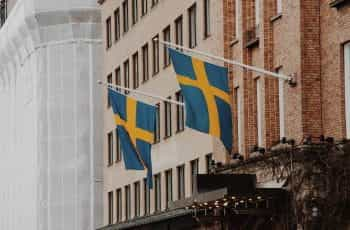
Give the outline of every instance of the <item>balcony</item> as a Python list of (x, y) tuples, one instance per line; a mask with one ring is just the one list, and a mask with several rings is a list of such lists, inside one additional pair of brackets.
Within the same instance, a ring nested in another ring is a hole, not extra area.
[(255, 47), (259, 45), (259, 34), (260, 28), (259, 30), (259, 25), (256, 25), (252, 27), (245, 32), (246, 46), (246, 48), (251, 48)]

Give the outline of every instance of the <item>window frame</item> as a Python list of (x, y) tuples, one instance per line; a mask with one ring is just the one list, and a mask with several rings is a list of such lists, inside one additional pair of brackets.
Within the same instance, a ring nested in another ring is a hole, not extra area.
[(203, 4), (204, 10), (203, 9), (204, 16), (203, 14), (204, 31), (204, 39), (207, 39), (211, 34), (211, 19), (210, 8), (211, 10), (210, 4), (210, 0), (203, 0)]
[(134, 217), (139, 217), (141, 214), (141, 186), (139, 181), (138, 181), (134, 183)]
[[(172, 135), (172, 104), (170, 102), (166, 101), (164, 101), (164, 124), (165, 128), (164, 137), (165, 139), (171, 137)], [(171, 100), (171, 96), (170, 96), (166, 98), (170, 100)]]
[(108, 17), (106, 20), (106, 48), (107, 50), (111, 48), (112, 46), (112, 30), (111, 17)]
[(123, 210), (122, 201), (122, 190), (123, 189), (120, 188), (116, 189), (116, 221), (117, 223), (122, 222), (122, 218), (123, 218), (122, 214)]
[(213, 159), (213, 154), (211, 153), (209, 153), (205, 155), (206, 165), (206, 172), (207, 174), (211, 173), (211, 163)]
[(135, 25), (138, 21), (138, 0), (132, 0), (132, 25)]
[(130, 185), (126, 185), (124, 188), (125, 194), (125, 220), (130, 220), (131, 218), (131, 190)]
[(141, 5), (141, 17), (145, 16), (146, 14), (147, 16), (148, 10), (148, 0), (142, 0)]
[(345, 104), (344, 108), (345, 112), (345, 122), (346, 132), (345, 134), (346, 138), (350, 138), (350, 42), (346, 42), (343, 46), (343, 58), (344, 84), (344, 90)]
[(139, 86), (139, 61), (138, 52), (135, 52), (132, 57), (133, 65), (133, 89), (137, 89)]
[(173, 182), (172, 169), (170, 169), (165, 171), (166, 194), (166, 209), (170, 208), (169, 207), (169, 202), (172, 202), (173, 200)]
[(150, 195), (150, 190), (147, 179), (145, 177), (143, 181), (144, 189), (144, 215), (149, 215), (150, 213), (150, 199), (151, 201), (150, 197), (151, 193)]
[(175, 43), (178, 45), (183, 46), (183, 17), (182, 15), (177, 18), (176, 18), (174, 23), (175, 25)]
[[(176, 105), (176, 111), (177, 119), (176, 117), (177, 129), (177, 133), (184, 131), (185, 127), (185, 113), (184, 104), (183, 106), (179, 105)], [(176, 100), (181, 103), (184, 103), (184, 97), (181, 91), (181, 90), (177, 92), (176, 93)]]
[(143, 72), (143, 83), (148, 81), (149, 79), (149, 52), (148, 43), (146, 43), (142, 48), (142, 56)]
[[(121, 79), (122, 81), (121, 76), (121, 69), (119, 65), (115, 70), (115, 79), (116, 85), (121, 86)], [(120, 92), (121, 92), (120, 88), (116, 88), (117, 91)]]
[(115, 129), (116, 143), (116, 157), (115, 162), (117, 163), (121, 162), (122, 158), (122, 154), (121, 145), (118, 132), (118, 129)]
[[(112, 73), (109, 73), (107, 76), (107, 83), (109, 84), (113, 84), (113, 77)], [(107, 108), (111, 108), (111, 101), (110, 99), (108, 89), (107, 91)]]
[(114, 12), (114, 19), (115, 23), (114, 28), (115, 32), (114, 33), (115, 37), (115, 41), (119, 41), (121, 36), (120, 31), (120, 8), (118, 7)]
[(153, 76), (157, 75), (159, 72), (159, 54), (160, 56), (159, 49), (159, 36), (158, 34), (152, 38), (152, 52), (153, 70)]
[[(163, 58), (163, 68), (170, 66), (171, 62), (170, 58), (170, 54), (167, 46), (164, 45)], [(171, 28), (169, 24), (163, 31), (163, 40), (167, 42), (171, 42)]]
[(124, 87), (126, 88), (124, 91), (124, 93), (127, 95), (131, 91), (127, 90), (127, 88), (130, 88), (130, 68), (129, 59), (125, 60), (127, 61), (124, 61), (123, 65), (124, 69)]
[(177, 196), (178, 200), (181, 200), (185, 198), (186, 196), (186, 192), (185, 187), (186, 189), (185, 174), (185, 165), (183, 164), (184, 165), (177, 166), (177, 185), (178, 183), (177, 192)]
[(107, 152), (108, 156), (107, 154), (107, 165), (109, 168), (112, 164), (113, 165), (114, 146), (112, 145), (114, 145), (113, 136), (113, 131), (111, 131), (107, 133), (107, 150), (108, 148)]
[(113, 191), (109, 191), (107, 197), (108, 195), (108, 202), (107, 200), (108, 204), (108, 225), (112, 225), (114, 221), (114, 196)]
[(128, 32), (129, 30), (129, 11), (128, 0), (124, 0), (122, 4), (123, 12), (123, 32), (124, 34)]
[(155, 144), (160, 142), (161, 133), (161, 129), (160, 124), (161, 126), (160, 119), (160, 112), (161, 108), (160, 107), (160, 103), (158, 103), (155, 105), (156, 109), (156, 121), (155, 126), (156, 124), (155, 131), (154, 142)]
[[(188, 10), (188, 17), (189, 41), (189, 48), (195, 48), (197, 45), (197, 6), (195, 2)], [(194, 34), (191, 33), (194, 32)], [(193, 18), (193, 22), (192, 20)]]
[(154, 208), (155, 208), (155, 212), (160, 212), (162, 209), (162, 201), (161, 180), (161, 173), (157, 173), (159, 174), (154, 175), (154, 199), (155, 203)]
[(191, 194), (193, 195), (196, 190), (195, 188), (196, 182), (197, 181), (196, 178), (199, 172), (199, 159), (197, 159), (199, 158), (195, 159), (190, 162), (191, 172)]

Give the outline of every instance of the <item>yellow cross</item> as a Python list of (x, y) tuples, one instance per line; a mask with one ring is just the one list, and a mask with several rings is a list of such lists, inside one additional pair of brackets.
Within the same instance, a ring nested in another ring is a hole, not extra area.
[(230, 104), (230, 98), (228, 93), (211, 85), (210, 86), (205, 68), (204, 62), (199, 60), (195, 58), (192, 58), (192, 63), (196, 78), (196, 80), (183, 76), (177, 74), (177, 78), (180, 84), (191, 86), (198, 88), (201, 90), (205, 98), (208, 107), (209, 123), (209, 133), (214, 136), (220, 137), (221, 135), (220, 124), (219, 119), (219, 115), (216, 102), (215, 97), (219, 98)]
[(137, 127), (136, 124), (136, 109), (137, 101), (130, 98), (127, 98), (127, 106), (126, 104), (127, 112), (126, 110), (127, 115), (127, 119), (123, 120), (118, 114), (115, 114), (115, 119), (116, 125), (123, 126), (128, 133), (132, 143), (135, 148), (137, 154), (139, 159), (144, 166), (145, 168), (146, 166), (140, 155), (136, 149), (136, 139), (139, 139), (151, 144), (154, 140), (154, 134), (151, 132)]

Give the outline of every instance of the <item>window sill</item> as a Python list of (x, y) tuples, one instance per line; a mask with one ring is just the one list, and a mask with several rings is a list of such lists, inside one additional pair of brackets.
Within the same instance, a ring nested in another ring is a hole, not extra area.
[(247, 48), (251, 48), (259, 46), (259, 38), (255, 38), (247, 42), (246, 47)]
[(270, 22), (272, 22), (272, 23), (282, 18), (282, 13), (280, 13), (270, 18)]
[(232, 40), (230, 43), (230, 47), (232, 47), (237, 44), (239, 43), (239, 39), (235, 38), (237, 39)]

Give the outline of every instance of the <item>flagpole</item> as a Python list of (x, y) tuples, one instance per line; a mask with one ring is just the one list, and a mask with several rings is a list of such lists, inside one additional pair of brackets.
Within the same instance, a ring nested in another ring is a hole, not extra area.
[(169, 47), (173, 47), (184, 50), (188, 52), (189, 52), (200, 55), (210, 58), (225, 62), (226, 63), (238, 66), (244, 69), (251, 70), (251, 71), (267, 75), (287, 81), (292, 85), (295, 84), (293, 77), (282, 74), (280, 74), (263, 69), (258, 67), (252, 66), (245, 64), (232, 60), (217, 56), (201, 51), (192, 49), (179, 45), (159, 39), (160, 38), (154, 38), (153, 40), (158, 42)]
[(181, 106), (184, 106), (184, 103), (183, 103), (173, 100), (160, 96), (149, 93), (142, 91), (128, 88), (113, 84), (109, 83), (103, 82), (100, 80), (96, 82), (98, 83), (98, 84), (106, 86), (111, 89), (116, 90), (115, 88), (116, 88), (129, 91), (136, 94), (142, 95), (148, 97), (157, 99), (174, 104)]

